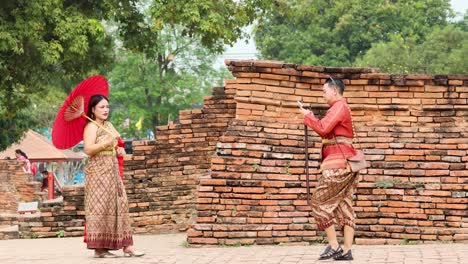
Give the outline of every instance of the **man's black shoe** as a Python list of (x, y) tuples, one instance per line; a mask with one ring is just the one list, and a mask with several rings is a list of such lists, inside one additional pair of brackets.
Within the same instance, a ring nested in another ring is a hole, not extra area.
[(324, 252), (320, 254), (320, 256), (319, 260), (324, 260), (329, 259), (337, 255), (342, 253), (343, 251), (341, 247), (340, 246), (335, 250), (330, 246), (332, 245), (328, 245)]
[(343, 251), (340, 252), (340, 253), (333, 256), (334, 260), (340, 261), (353, 260), (353, 258), (351, 250), (348, 250), (348, 251), (345, 255)]

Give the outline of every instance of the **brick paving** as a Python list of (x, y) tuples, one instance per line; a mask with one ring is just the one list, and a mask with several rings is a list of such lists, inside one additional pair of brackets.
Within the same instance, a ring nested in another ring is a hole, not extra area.
[[(122, 263), (199, 264), (287, 264), (334, 263), (334, 260), (320, 261), (316, 258), (325, 246), (321, 245), (250, 246), (238, 247), (187, 248), (185, 242), (186, 235), (182, 234), (154, 235), (138, 235), (134, 237), (137, 248), (143, 250), (148, 254), (140, 258), (94, 259), (92, 251), (86, 249), (81, 237), (33, 239), (0, 240), (0, 264), (24, 263), (71, 264), (100, 263)], [(458, 264), (467, 263), (468, 253), (468, 244), (424, 244), (420, 245), (384, 245), (370, 246), (358, 245), (353, 248), (354, 261), (350, 262), (343, 261), (338, 263), (373, 264), (381, 264), (385, 263), (398, 264), (434, 264), (438, 263), (451, 264)], [(122, 255), (121, 250), (116, 253)]]

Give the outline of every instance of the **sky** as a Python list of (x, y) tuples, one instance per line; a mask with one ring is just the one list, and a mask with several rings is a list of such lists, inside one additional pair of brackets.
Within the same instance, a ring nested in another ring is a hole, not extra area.
[[(219, 67), (224, 66), (224, 59), (256, 59), (259, 53), (256, 48), (255, 43), (252, 37), (248, 39), (242, 39), (236, 42), (233, 47), (227, 46), (226, 50), (223, 54), (218, 57), (214, 67)], [(450, 0), (453, 10), (458, 13), (463, 14), (468, 8), (468, 0)], [(249, 33), (252, 29), (251, 25), (244, 30)], [(461, 15), (457, 16), (461, 18)]]
[(452, 0), (450, 1), (453, 9), (457, 12), (464, 13), (468, 8), (468, 1), (464, 0)]

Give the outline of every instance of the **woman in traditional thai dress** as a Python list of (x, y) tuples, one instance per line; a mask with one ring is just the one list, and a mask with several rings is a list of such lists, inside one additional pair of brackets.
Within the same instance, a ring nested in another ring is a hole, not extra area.
[(86, 180), (85, 187), (85, 211), (86, 217), (85, 240), (88, 249), (94, 249), (94, 256), (99, 258), (112, 257), (117, 257), (108, 250), (114, 250), (123, 249), (124, 256), (131, 257), (135, 257), (144, 256), (143, 252), (134, 251), (131, 224), (129, 213), (128, 202), (124, 185), (119, 175), (119, 170), (117, 156), (121, 156), (125, 155), (125, 150), (121, 147), (116, 147), (119, 134), (107, 119), (109, 116), (109, 103), (107, 98), (102, 95), (94, 95), (89, 99), (88, 110), (88, 116), (96, 122), (88, 122), (84, 129), (84, 152), (90, 156), (85, 169)]

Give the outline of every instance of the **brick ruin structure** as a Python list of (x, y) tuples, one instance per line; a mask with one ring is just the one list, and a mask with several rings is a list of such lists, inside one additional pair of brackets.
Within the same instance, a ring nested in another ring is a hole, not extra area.
[(32, 175), (25, 174), (22, 169), (22, 165), (15, 161), (7, 161), (0, 162), (0, 208), (2, 213), (15, 213), (18, 207), (18, 201), (30, 202), (38, 199), (40, 189), (42, 184), (32, 180)]
[[(327, 108), (322, 99), (322, 86), (328, 76), (342, 78), (346, 85), (345, 95), (351, 108), (358, 136), (371, 166), (362, 176), (355, 198), (357, 217), (357, 243), (400, 243), (411, 240), (428, 241), (468, 241), (468, 104), (468, 75), (393, 75), (377, 73), (370, 69), (317, 67), (265, 61), (229, 61), (227, 65), (237, 79), (226, 81), (226, 91), (235, 96), (236, 116), (231, 122), (224, 136), (219, 139), (216, 151), (211, 160), (211, 173), (200, 181), (197, 194), (197, 221), (188, 232), (188, 242), (193, 245), (220, 244), (264, 244), (321, 241), (324, 234), (318, 232), (306, 202), (304, 148), (302, 117), (295, 105), (299, 99), (322, 116)], [(312, 132), (309, 148), (312, 182), (316, 183), (320, 138)]]
[[(193, 246), (216, 244), (263, 244), (320, 242), (324, 234), (317, 229), (306, 202), (304, 163), (304, 126), (295, 101), (300, 100), (322, 117), (328, 107), (322, 100), (322, 85), (328, 76), (342, 78), (346, 85), (345, 95), (352, 110), (356, 130), (371, 167), (362, 174), (354, 202), (357, 218), (356, 242), (361, 244), (372, 243), (380, 244), (407, 241), (442, 241), (468, 242), (468, 75), (393, 75), (378, 73), (368, 68), (339, 68), (306, 66), (279, 62), (246, 60), (225, 62), (236, 79), (226, 80), (225, 87), (214, 88), (212, 96), (205, 97), (203, 109), (180, 111), (180, 123), (158, 127), (157, 141), (138, 141), (133, 144), (134, 153), (125, 160), (125, 182), (136, 233), (156, 233), (187, 231), (187, 242)], [(26, 220), (20, 219), (23, 234), (35, 233), (41, 237), (56, 236), (57, 231), (64, 230), (66, 235), (81, 235), (83, 226), (83, 186), (65, 188), (63, 202), (41, 205), (41, 216)], [(320, 139), (315, 133), (310, 132), (309, 144), (311, 183), (312, 187), (316, 185)]]
[[(35, 181), (32, 175), (24, 173), (21, 165), (15, 160), (0, 161), (0, 239), (47, 237), (56, 237), (59, 232), (63, 232), (70, 236), (78, 236), (83, 234), (84, 214), (84, 191), (83, 186), (65, 186), (62, 193), (63, 199), (59, 199), (46, 201), (46, 193), (41, 191), (42, 183)], [(31, 202), (38, 201), (40, 206), (38, 211), (34, 213), (17, 214), (19, 202)]]
[(156, 141), (141, 141), (133, 143), (133, 156), (125, 160), (125, 182), (133, 224), (136, 232), (154, 232), (161, 233), (187, 230), (189, 223), (194, 223), (196, 214), (196, 191), (199, 183), (199, 179), (208, 177), (211, 169), (211, 157), (215, 151), (218, 140), (225, 133), (230, 121), (235, 117), (236, 105), (232, 95), (226, 94), (223, 87), (213, 88), (213, 94), (204, 98), (204, 105), (202, 109), (179, 111), (179, 124), (172, 124), (157, 127)]
[[(214, 87), (211, 96), (204, 97), (204, 107), (199, 109), (180, 111), (179, 124), (172, 124), (158, 127), (157, 141), (133, 141), (133, 154), (126, 157), (124, 163), (125, 184), (129, 201), (130, 213), (133, 220), (133, 225), (135, 233), (163, 233), (187, 231), (189, 223), (195, 223), (196, 209), (196, 190), (200, 178), (207, 177), (211, 168), (211, 156), (215, 151), (218, 138), (224, 134), (228, 126), (229, 121), (235, 116), (235, 102), (232, 95), (226, 95), (224, 87)], [(82, 185), (63, 187), (63, 200), (49, 201), (41, 202), (39, 208), (41, 214), (14, 216), (5, 213), (7, 208), (0, 203), (0, 238), (35, 237), (56, 237), (60, 231), (66, 236), (75, 236), (83, 234), (84, 226), (84, 189)], [(5, 168), (0, 173), (7, 175), (20, 175), (24, 178), (30, 177), (22, 172), (16, 161), (7, 161), (17, 166)], [(2, 226), (19, 225), (17, 232), (7, 231), (2, 237)], [(18, 200), (26, 201), (18, 197), (9, 204), (9, 211), (14, 212), (18, 204)], [(16, 190), (7, 180), (9, 188)]]

